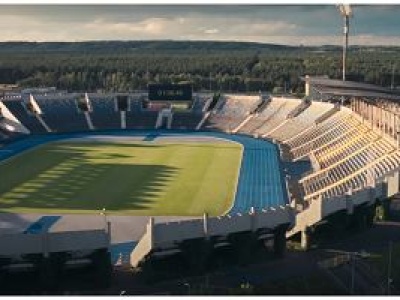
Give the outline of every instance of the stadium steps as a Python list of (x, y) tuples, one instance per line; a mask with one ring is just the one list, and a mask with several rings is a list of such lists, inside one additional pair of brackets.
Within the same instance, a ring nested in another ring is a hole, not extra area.
[(200, 130), (205, 122), (206, 122), (209, 117), (211, 113), (209, 110), (203, 117), (198, 124), (197, 124), (195, 129), (198, 130)]
[(82, 112), (84, 113), (88, 127), (90, 130), (94, 130), (94, 128), (90, 115), (91, 114), (87, 111)]
[(36, 118), (39, 122), (44, 127), (46, 131), (50, 133), (51, 131), (52, 133), (52, 129), (50, 128), (42, 117), (41, 115), (37, 114), (35, 116)]
[(240, 129), (246, 125), (246, 123), (250, 121), (254, 116), (255, 115), (249, 115), (245, 120), (234, 129), (233, 129), (232, 133), (237, 133)]
[(194, 114), (198, 115), (202, 115), (207, 111), (209, 106), (213, 99), (213, 97), (209, 95), (198, 95), (195, 99), (191, 108), (191, 110)]

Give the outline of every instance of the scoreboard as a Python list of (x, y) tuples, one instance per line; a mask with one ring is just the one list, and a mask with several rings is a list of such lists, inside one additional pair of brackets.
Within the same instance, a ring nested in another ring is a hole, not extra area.
[(192, 101), (192, 88), (191, 84), (185, 84), (148, 84), (148, 97), (149, 101)]

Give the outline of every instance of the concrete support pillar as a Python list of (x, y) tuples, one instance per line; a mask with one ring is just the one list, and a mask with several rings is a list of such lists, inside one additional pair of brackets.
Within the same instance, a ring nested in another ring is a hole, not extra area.
[(154, 217), (150, 217), (149, 220), (147, 227), (147, 232), (149, 233), (150, 237), (151, 248), (155, 247), (154, 246)]
[(379, 126), (377, 122), (376, 123), (375, 107), (371, 105), (368, 105), (370, 114), (370, 119), (372, 123), (375, 128), (379, 128)]
[(308, 227), (305, 227), (304, 230), (301, 231), (301, 248), (304, 250), (308, 250), (310, 247), (311, 242), (310, 231)]
[(305, 78), (305, 96), (309, 96), (310, 94), (310, 82), (309, 75), (306, 75)]
[(251, 206), (250, 211), (249, 213), (251, 217), (251, 231), (254, 233), (256, 231), (257, 227), (257, 217), (256, 212), (253, 206), (252, 208)]
[(396, 119), (396, 135), (397, 143), (397, 147), (400, 148), (400, 118), (397, 114)]
[(203, 227), (205, 239), (208, 240), (209, 238), (208, 220), (208, 214), (205, 212), (203, 216)]
[(42, 234), (41, 232), (42, 242), (42, 249), (43, 257), (47, 259), (49, 256), (49, 247), (48, 232), (43, 232)]
[(108, 242), (107, 240), (108, 244), (108, 247), (110, 247), (111, 243), (111, 222), (109, 221), (107, 221), (107, 233), (106, 231)]
[(285, 226), (281, 226), (274, 230), (274, 253), (276, 257), (280, 258), (284, 256), (286, 249), (286, 231), (287, 227)]
[(352, 199), (352, 197), (351, 193), (349, 193), (345, 195), (346, 207), (346, 211), (348, 215), (352, 215), (354, 211), (354, 207)]

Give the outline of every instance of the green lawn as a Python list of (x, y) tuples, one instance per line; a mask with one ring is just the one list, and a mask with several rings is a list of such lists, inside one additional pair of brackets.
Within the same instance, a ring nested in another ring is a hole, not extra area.
[(132, 215), (202, 215), (205, 211), (212, 215), (222, 214), (230, 208), (234, 197), (242, 153), (242, 146), (231, 142), (165, 142), (161, 143), (149, 142), (82, 142), (65, 142), (48, 144), (17, 156), (0, 165), (0, 211), (15, 212), (64, 213), (96, 213), (104, 207), (110, 213)]

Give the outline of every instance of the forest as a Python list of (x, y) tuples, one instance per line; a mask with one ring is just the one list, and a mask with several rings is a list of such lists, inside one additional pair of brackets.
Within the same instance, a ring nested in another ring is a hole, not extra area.
[[(9, 83), (18, 84), (22, 87), (37, 87), (54, 86), (60, 89), (71, 91), (104, 92), (123, 92), (135, 90), (145, 90), (148, 83), (173, 83), (188, 81), (192, 83), (194, 91), (204, 91), (208, 90), (230, 92), (284, 91), (299, 94), (303, 93), (302, 75), (325, 75), (337, 79), (341, 78), (342, 51), (340, 47), (332, 46), (308, 47), (295, 47), (280, 45), (253, 43), (201, 41), (133, 41), (129, 42), (115, 41), (76, 42), (55, 43), (7, 42), (0, 43), (0, 83)], [(387, 87), (400, 85), (400, 47), (385, 47), (381, 46), (371, 47), (351, 46), (348, 51), (347, 72), (347, 80), (371, 83)]]

